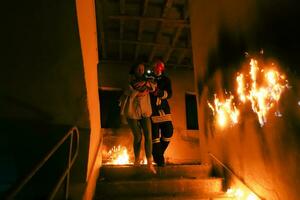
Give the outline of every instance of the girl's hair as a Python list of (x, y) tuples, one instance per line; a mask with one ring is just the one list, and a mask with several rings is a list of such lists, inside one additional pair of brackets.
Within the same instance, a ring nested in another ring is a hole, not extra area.
[(137, 62), (135, 63), (131, 66), (131, 68), (129, 72), (130, 75), (134, 75), (135, 71), (138, 67), (140, 64), (146, 65), (142, 62)]

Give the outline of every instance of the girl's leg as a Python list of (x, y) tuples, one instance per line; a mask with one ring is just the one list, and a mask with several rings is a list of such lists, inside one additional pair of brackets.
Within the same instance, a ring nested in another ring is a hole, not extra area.
[(152, 163), (153, 162), (152, 155), (152, 134), (151, 125), (151, 121), (149, 117), (145, 118), (144, 117), (141, 121), (141, 123), (145, 139), (145, 152), (147, 159), (147, 164), (149, 169), (152, 173), (156, 174), (156, 171)]
[(140, 150), (141, 146), (142, 136), (141, 130), (138, 123), (138, 120), (134, 119), (127, 119), (129, 125), (132, 131), (134, 138), (133, 144), (135, 160), (134, 164), (137, 165), (139, 165), (140, 159)]
[(151, 122), (150, 118), (144, 118), (141, 120), (141, 124), (143, 131), (145, 139), (144, 148), (145, 146), (145, 153), (147, 158), (151, 158), (152, 156), (152, 135)]

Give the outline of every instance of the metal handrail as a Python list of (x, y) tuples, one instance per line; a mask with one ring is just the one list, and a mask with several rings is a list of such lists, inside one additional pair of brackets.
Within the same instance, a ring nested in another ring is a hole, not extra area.
[(222, 162), (213, 154), (209, 152), (208, 154), (223, 167), (234, 176), (244, 185), (258, 197), (262, 200), (266, 199), (262, 197), (255, 192), (250, 185), (249, 185), (240, 177), (231, 169)]
[[(20, 191), (31, 179), (45, 164), (49, 159), (59, 148), (70, 136), (70, 142), (68, 160), (68, 165), (64, 172), (60, 178), (52, 191), (49, 196), (48, 199), (54, 199), (55, 195), (65, 179), (66, 177), (65, 194), (65, 199), (68, 199), (69, 192), (69, 188), (70, 170), (78, 154), (79, 142), (79, 132), (77, 128), (78, 127), (72, 127), (62, 139), (56, 144), (40, 162), (21, 180), (13, 186), (11, 191), (9, 192), (5, 198), (7, 200), (13, 199)], [(73, 136), (76, 132), (76, 143), (77, 143), (75, 152), (72, 158), (71, 159), (73, 148)]]

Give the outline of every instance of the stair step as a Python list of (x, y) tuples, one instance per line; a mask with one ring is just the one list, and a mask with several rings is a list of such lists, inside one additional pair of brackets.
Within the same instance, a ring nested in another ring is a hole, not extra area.
[(100, 175), (101, 179), (110, 180), (127, 180), (131, 179), (136, 180), (142, 179), (143, 180), (151, 178), (155, 178), (158, 177), (162, 179), (167, 178), (209, 178), (211, 171), (211, 165), (201, 164), (203, 165), (168, 165), (164, 167), (156, 167), (157, 171), (156, 176), (148, 171), (147, 166), (143, 165), (138, 167), (134, 167), (131, 165), (103, 165), (100, 170)]
[(200, 179), (192, 178), (184, 178), (166, 179), (152, 178), (154, 179), (142, 180), (133, 180), (107, 181), (103, 180), (97, 183), (96, 197), (117, 197), (140, 196), (148, 196), (153, 195), (157, 196), (168, 195), (182, 195), (186, 194), (193, 195), (220, 193), (222, 190), (222, 178), (205, 178)]
[(211, 171), (211, 165), (184, 164), (186, 165), (168, 165), (164, 167), (156, 167), (157, 171), (157, 174), (151, 174), (146, 165), (142, 165), (138, 167), (135, 167), (131, 165), (103, 165), (100, 170), (100, 178), (97, 184), (94, 200), (104, 199), (115, 200), (138, 200), (142, 199), (149, 200), (182, 200), (189, 199), (193, 200), (216, 199), (231, 199), (226, 197), (222, 191), (222, 186), (223, 178), (218, 178), (210, 177)]
[[(223, 193), (210, 193), (212, 194), (198, 195), (188, 195), (190, 194), (182, 195), (172, 195), (152, 196), (127, 196), (109, 197), (109, 200), (152, 200), (234, 200), (236, 199), (232, 197), (228, 197)], [(95, 197), (94, 200), (108, 200), (108, 198), (106, 197), (101, 196), (99, 197)]]

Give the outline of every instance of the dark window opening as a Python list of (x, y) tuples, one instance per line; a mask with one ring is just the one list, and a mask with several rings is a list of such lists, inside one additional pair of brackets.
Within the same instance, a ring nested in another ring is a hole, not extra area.
[(100, 105), (101, 117), (101, 127), (104, 128), (120, 128), (121, 125), (120, 114), (119, 99), (123, 92), (120, 90), (99, 90)]
[(186, 119), (187, 129), (190, 130), (199, 130), (198, 124), (198, 120), (197, 107), (196, 95), (191, 94), (187, 94), (185, 95), (186, 111)]

